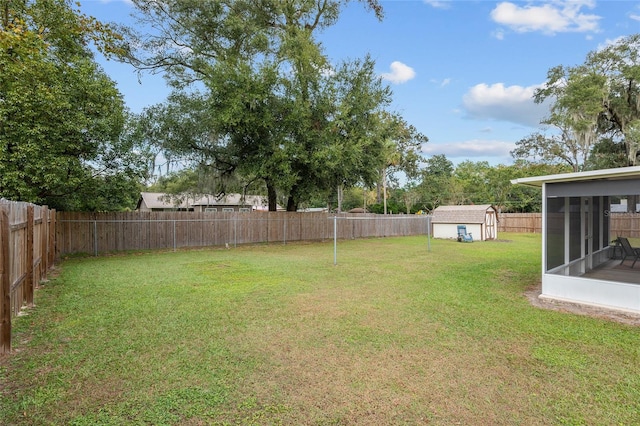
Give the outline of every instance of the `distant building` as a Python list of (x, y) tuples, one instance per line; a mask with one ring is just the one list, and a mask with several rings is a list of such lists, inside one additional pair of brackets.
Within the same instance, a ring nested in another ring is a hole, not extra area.
[(206, 195), (191, 203), (192, 210), (202, 212), (225, 212), (238, 211), (242, 212), (261, 211), (268, 211), (268, 200), (266, 197), (253, 195), (245, 195), (244, 197), (240, 194), (227, 194), (220, 197), (210, 195)]
[(298, 209), (298, 212), (317, 213), (325, 213), (329, 212), (329, 209), (326, 207), (307, 207), (309, 208), (304, 208)]
[[(187, 196), (178, 196), (162, 193), (142, 192), (136, 209), (140, 211), (185, 211), (208, 212), (239, 212), (268, 211), (268, 201), (266, 197), (254, 195), (228, 194), (221, 196), (207, 195), (197, 198), (190, 198)], [(278, 211), (282, 209), (278, 205)]]
[[(610, 204), (610, 211), (613, 213), (627, 213), (628, 209), (627, 198), (622, 198), (624, 199), (620, 199), (620, 203), (618, 204)], [(636, 207), (635, 212), (636, 212), (640, 211), (640, 204), (636, 204)]]
[(136, 210), (141, 211), (193, 211), (186, 199), (179, 201), (170, 197), (170, 194), (146, 192), (141, 192), (136, 209)]
[(456, 239), (458, 235), (458, 225), (465, 225), (467, 233), (472, 234), (474, 240), (480, 241), (497, 239), (497, 211), (492, 205), (455, 205), (453, 206), (439, 206), (433, 211), (432, 224), (432, 234), (434, 238), (447, 238)]

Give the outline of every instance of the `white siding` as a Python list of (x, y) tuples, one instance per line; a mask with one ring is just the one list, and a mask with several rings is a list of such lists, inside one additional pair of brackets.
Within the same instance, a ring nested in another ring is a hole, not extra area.
[[(457, 229), (458, 224), (438, 223), (433, 223), (433, 238), (453, 239), (457, 239), (458, 234)], [(474, 239), (479, 241), (482, 240), (482, 224), (459, 224), (461, 225), (466, 225), (467, 233), (471, 233)]]
[(603, 306), (612, 308), (623, 309), (636, 312), (640, 312), (640, 285), (593, 279), (587, 279), (579, 277), (550, 274), (543, 274), (542, 281), (542, 291), (541, 298), (554, 299), (583, 303), (598, 306)]

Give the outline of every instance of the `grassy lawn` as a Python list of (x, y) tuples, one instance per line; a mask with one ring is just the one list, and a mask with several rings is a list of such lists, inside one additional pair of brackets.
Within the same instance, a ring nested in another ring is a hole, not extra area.
[(609, 321), (532, 307), (523, 293), (538, 282), (540, 269), (540, 235), (501, 234), (501, 241), (466, 244), (433, 239), (428, 253), (425, 236), (338, 242), (338, 266), (333, 265), (333, 243), (271, 245), (173, 252), (138, 253), (107, 257), (64, 260), (59, 275), (36, 293), (36, 308), (14, 322), (14, 354), (0, 364), (0, 423), (21, 425), (168, 424), (342, 425), (423, 424), (445, 425), (640, 424), (640, 328)]

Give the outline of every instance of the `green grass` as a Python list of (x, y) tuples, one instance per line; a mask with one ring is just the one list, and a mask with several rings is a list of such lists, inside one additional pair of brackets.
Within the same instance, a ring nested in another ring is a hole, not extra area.
[(640, 423), (640, 329), (610, 321), (532, 307), (523, 293), (540, 281), (540, 235), (502, 234), (501, 241), (466, 244), (434, 239), (428, 252), (425, 237), (339, 241), (337, 266), (333, 265), (333, 243), (267, 245), (173, 252), (148, 252), (98, 258), (68, 259), (59, 266), (59, 274), (36, 293), (37, 307), (14, 322), (14, 353), (0, 366), (0, 424), (32, 425), (209, 424), (291, 424), (332, 425), (369, 424), (509, 424), (623, 425)]

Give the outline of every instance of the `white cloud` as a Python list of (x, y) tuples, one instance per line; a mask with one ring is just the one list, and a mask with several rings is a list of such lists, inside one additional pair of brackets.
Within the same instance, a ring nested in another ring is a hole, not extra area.
[(451, 78), (445, 78), (441, 80), (435, 79), (431, 79), (430, 81), (431, 83), (440, 87), (445, 87), (451, 84), (452, 80)]
[(477, 158), (496, 157), (505, 158), (510, 157), (510, 151), (515, 150), (515, 143), (495, 140), (487, 140), (475, 139), (469, 141), (446, 143), (429, 143), (423, 144), (421, 151), (425, 154), (430, 155), (436, 155), (443, 154), (448, 158)]
[(493, 31), (492, 35), (497, 39), (499, 40), (503, 40), (505, 35), (503, 30), (498, 29), (498, 30)]
[(539, 123), (548, 113), (548, 103), (536, 104), (533, 99), (534, 92), (539, 86), (524, 87), (515, 85), (506, 87), (502, 82), (489, 85), (482, 83), (471, 88), (463, 97), (463, 107), (468, 117), (474, 119), (485, 119), (510, 122), (531, 127), (539, 127)]
[(381, 76), (384, 79), (396, 84), (404, 83), (414, 78), (416, 74), (414, 70), (410, 67), (399, 61), (393, 61), (390, 66), (390, 73), (382, 73)]
[(531, 4), (520, 5), (512, 2), (500, 2), (491, 13), (491, 18), (497, 23), (506, 26), (515, 31), (520, 33), (537, 31), (552, 35), (561, 32), (598, 32), (600, 16), (592, 14), (583, 13), (582, 9), (595, 7), (595, 0), (556, 0), (536, 6)]
[(440, 0), (423, 0), (424, 3), (431, 6), (435, 8), (443, 9), (447, 9), (451, 6), (451, 2), (450, 1)]

